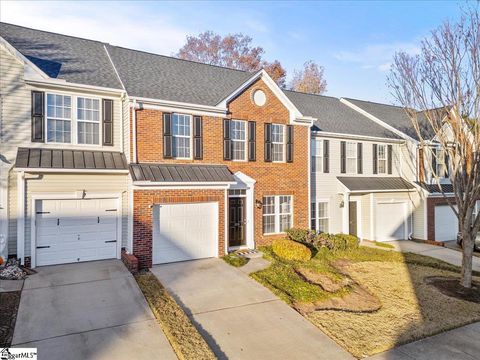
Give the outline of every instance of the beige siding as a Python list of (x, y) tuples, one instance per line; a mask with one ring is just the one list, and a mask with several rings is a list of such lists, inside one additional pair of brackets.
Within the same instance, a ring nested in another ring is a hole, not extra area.
[(121, 198), (123, 202), (121, 207), (122, 235), (122, 247), (126, 238), (123, 233), (127, 231), (127, 216), (125, 216), (126, 208), (125, 202), (127, 187), (127, 175), (89, 175), (67, 174), (44, 174), (40, 179), (27, 179), (26, 192), (26, 198), (25, 237), (25, 256), (30, 256), (31, 250), (30, 244), (31, 234), (31, 218), (32, 196), (40, 197), (45, 194), (73, 195), (84, 190), (86, 191), (88, 197), (95, 197), (95, 194), (103, 194), (122, 193)]
[(422, 239), (426, 240), (425, 231), (426, 224), (425, 221), (426, 203), (426, 199), (422, 193), (420, 198), (418, 206), (414, 209), (413, 216), (413, 237), (417, 239)]

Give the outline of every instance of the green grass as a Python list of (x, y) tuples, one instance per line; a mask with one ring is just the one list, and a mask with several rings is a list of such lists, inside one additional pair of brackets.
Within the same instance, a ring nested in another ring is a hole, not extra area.
[(372, 241), (372, 243), (379, 247), (387, 248), (392, 249), (396, 248), (391, 244), (383, 242), (376, 241)]
[(241, 267), (247, 264), (249, 260), (249, 259), (242, 256), (240, 256), (234, 252), (232, 252), (222, 257), (223, 260), (232, 266), (237, 267)]

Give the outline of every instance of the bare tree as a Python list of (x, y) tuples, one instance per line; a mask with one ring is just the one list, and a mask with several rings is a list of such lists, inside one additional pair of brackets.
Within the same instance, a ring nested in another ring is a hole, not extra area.
[(271, 63), (262, 59), (265, 52), (262, 47), (252, 45), (252, 38), (240, 33), (227, 35), (223, 37), (210, 31), (206, 31), (196, 36), (187, 36), (187, 42), (179, 51), (175, 56), (182, 59), (231, 68), (250, 72), (257, 71), (263, 68), (281, 88), (285, 86), (286, 71), (277, 59)]
[[(429, 165), (439, 189), (452, 208), (459, 221), (460, 233), (463, 239), (463, 249), (461, 283), (464, 287), (470, 288), (472, 284), (472, 260), (475, 238), (480, 229), (480, 214), (475, 214), (476, 201), (480, 198), (480, 22), (478, 10), (471, 9), (466, 11), (461, 19), (455, 23), (445, 22), (428, 37), (422, 41), (420, 55), (413, 56), (403, 53), (396, 53), (388, 81), (395, 97), (406, 110), (411, 119), (420, 139), (420, 147), (424, 153), (445, 163), (448, 169), (447, 175), (454, 189), (454, 201), (450, 201), (440, 183), (440, 177), (433, 165)], [(439, 147), (440, 152), (430, 151), (434, 147)]]
[(325, 92), (327, 84), (324, 78), (324, 68), (320, 66), (311, 60), (304, 63), (303, 69), (299, 71), (295, 69), (293, 78), (290, 83), (290, 89), (301, 92), (309, 93), (314, 94), (321, 94)]

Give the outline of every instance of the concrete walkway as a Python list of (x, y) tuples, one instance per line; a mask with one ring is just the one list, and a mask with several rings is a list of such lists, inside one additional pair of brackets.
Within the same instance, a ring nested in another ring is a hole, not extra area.
[(156, 321), (133, 277), (119, 260), (102, 261), (43, 267), (37, 269), (38, 273), (27, 278), (24, 284), (13, 339), (13, 347), (38, 347), (38, 359), (58, 360), (63, 359), (117, 359), (177, 359), (165, 336)]
[[(422, 255), (428, 256), (439, 259), (457, 266), (461, 266), (462, 258), (462, 253), (458, 251), (445, 247), (438, 246), (406, 240), (402, 240), (398, 241), (391, 241), (387, 243), (394, 246), (395, 250), (405, 252), (410, 252)], [(480, 271), (480, 257), (473, 257), (473, 270)], [(379, 248), (373, 244), (365, 242), (361, 245), (364, 245)], [(381, 248), (379, 249), (389, 250), (385, 248)]]
[(317, 328), (264, 287), (253, 280), (248, 275), (218, 259), (200, 260), (154, 266), (151, 270), (185, 310), (220, 359), (353, 359), (353, 357)]
[(368, 359), (377, 360), (428, 360), (432, 359), (439, 360), (474, 360), (480, 358), (480, 340), (480, 322), (469, 325), (446, 332), (415, 342), (400, 346), (394, 349), (374, 356)]

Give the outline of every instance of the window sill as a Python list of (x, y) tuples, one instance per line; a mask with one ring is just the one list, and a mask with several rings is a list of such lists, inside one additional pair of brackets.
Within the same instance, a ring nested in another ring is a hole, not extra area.
[(265, 236), (280, 235), (284, 235), (287, 233), (285, 232), (281, 232), (277, 233), (264, 233), (261, 235)]

